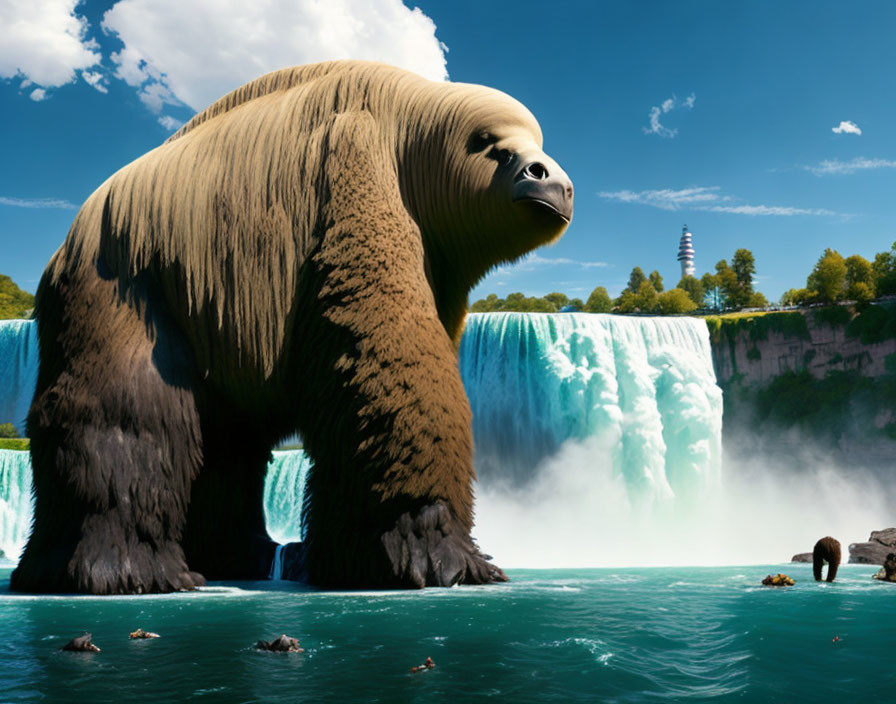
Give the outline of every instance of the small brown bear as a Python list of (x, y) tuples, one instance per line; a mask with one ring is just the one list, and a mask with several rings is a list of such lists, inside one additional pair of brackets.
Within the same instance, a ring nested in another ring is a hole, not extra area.
[(822, 581), (822, 568), (826, 561), (828, 565), (826, 580), (828, 582), (834, 582), (841, 559), (841, 543), (829, 535), (818, 540), (813, 549), (813, 572), (815, 581)]

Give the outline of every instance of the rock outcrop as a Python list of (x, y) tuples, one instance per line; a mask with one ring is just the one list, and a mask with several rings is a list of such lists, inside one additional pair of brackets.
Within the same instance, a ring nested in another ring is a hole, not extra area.
[(92, 634), (86, 632), (84, 635), (74, 638), (60, 649), (64, 651), (77, 652), (100, 652), (100, 648), (92, 642)]
[(869, 344), (846, 334), (846, 326), (849, 316), (843, 308), (843, 321), (831, 322), (819, 319), (824, 313), (815, 309), (769, 314), (776, 317), (763, 320), (766, 316), (757, 315), (753, 325), (746, 317), (730, 331), (711, 332), (713, 359), (718, 381), (723, 386), (735, 380), (742, 384), (763, 386), (786, 371), (798, 372), (805, 369), (816, 378), (822, 378), (831, 370), (842, 371), (855, 370), (868, 377), (878, 377), (887, 373), (886, 358), (896, 352), (896, 337)]
[(304, 652), (296, 638), (290, 637), (284, 634), (270, 642), (261, 640), (257, 642), (256, 649), (274, 652), (299, 653)]
[(864, 564), (883, 565), (887, 558), (888, 554), (896, 552), (896, 528), (890, 528), (872, 532), (867, 542), (849, 544), (849, 563), (856, 564)]
[(800, 553), (796, 554), (791, 558), (791, 562), (796, 562), (811, 563), (813, 560), (813, 555), (810, 551), (806, 553)]

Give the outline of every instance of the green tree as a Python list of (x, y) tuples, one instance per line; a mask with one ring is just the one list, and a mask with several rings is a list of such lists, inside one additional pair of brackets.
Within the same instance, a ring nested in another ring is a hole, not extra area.
[(585, 310), (585, 305), (580, 298), (574, 298), (569, 301), (567, 305), (573, 308), (576, 312), (581, 312)]
[(874, 299), (875, 273), (872, 263), (859, 255), (853, 255), (845, 259), (846, 273), (847, 298), (863, 302)]
[(740, 289), (747, 300), (753, 292), (753, 278), (755, 274), (755, 258), (751, 251), (747, 249), (741, 248), (736, 250), (732, 259), (730, 267), (734, 272)]
[(688, 275), (682, 278), (678, 283), (676, 288), (680, 289), (685, 291), (698, 308), (704, 305), (705, 292), (703, 284), (693, 276)]
[(680, 288), (675, 288), (668, 291), (660, 293), (656, 298), (655, 308), (657, 312), (664, 315), (688, 313), (697, 308), (697, 304), (694, 302), (686, 291)]
[(826, 303), (833, 303), (843, 299), (846, 294), (846, 286), (847, 268), (844, 258), (835, 250), (826, 248), (824, 253), (819, 259), (807, 280), (807, 288), (814, 292), (819, 300)]
[(867, 303), (871, 301), (875, 298), (874, 291), (867, 283), (860, 281), (850, 285), (847, 295), (850, 299), (855, 301), (858, 303)]
[(527, 310), (527, 303), (525, 295), (521, 292), (512, 292), (506, 298), (502, 310), (512, 312), (523, 312)]
[(724, 297), (721, 290), (718, 276), (710, 273), (705, 273), (700, 281), (704, 291), (704, 306), (714, 310), (720, 310), (724, 304)]
[(5, 423), (0, 423), (0, 438), (8, 439), (9, 438), (18, 438), (19, 436), (18, 432), (16, 428), (12, 423), (7, 422)]
[(657, 293), (649, 281), (645, 280), (640, 286), (635, 297), (635, 305), (637, 310), (644, 313), (655, 311), (657, 300)]
[(24, 318), (29, 316), (34, 306), (34, 296), (20, 289), (12, 280), (9, 276), (0, 274), (0, 319), (9, 319)]
[(805, 288), (800, 289), (789, 289), (783, 293), (779, 301), (781, 305), (789, 306), (792, 305), (802, 305), (811, 301), (811, 292)]
[(609, 313), (612, 309), (612, 302), (605, 287), (599, 285), (590, 294), (584, 306), (584, 311), (592, 313)]
[(638, 292), (641, 286), (647, 279), (640, 267), (635, 266), (632, 270), (626, 290), (636, 293)]
[(717, 285), (721, 292), (722, 304), (729, 307), (742, 307), (747, 301), (742, 298), (741, 291), (735, 272), (729, 267), (727, 262), (723, 259), (716, 263), (716, 275)]
[(569, 299), (565, 294), (558, 292), (554, 292), (543, 296), (544, 300), (554, 307), (556, 311), (560, 311), (565, 306), (569, 303)]
[(637, 311), (637, 294), (627, 289), (626, 288), (615, 302), (615, 310), (619, 313), (629, 313)]
[(649, 276), (648, 279), (651, 284), (656, 292), (659, 293), (663, 292), (664, 288), (662, 275), (660, 275), (658, 271), (654, 270)]
[(471, 305), (470, 311), (475, 313), (494, 312), (502, 310), (505, 303), (506, 302), (495, 294), (490, 294), (484, 299), (478, 300)]
[(754, 308), (765, 308), (769, 306), (769, 303), (766, 297), (760, 292), (753, 292), (750, 297), (747, 303), (747, 307)]
[(875, 277), (875, 291), (877, 296), (896, 294), (896, 242), (894, 242), (893, 247), (890, 251), (877, 253), (872, 266)]

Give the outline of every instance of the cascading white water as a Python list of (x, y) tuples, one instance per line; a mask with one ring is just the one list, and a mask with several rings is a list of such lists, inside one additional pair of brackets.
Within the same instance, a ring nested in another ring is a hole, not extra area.
[(0, 550), (2, 554), (0, 558), (16, 562), (25, 546), (30, 529), (33, 504), (31, 489), (31, 471), (29, 453), (25, 452), (0, 449)]
[(279, 544), (275, 549), (274, 559), (273, 559), (270, 573), (268, 578), (272, 580), (281, 580), (283, 575), (283, 557), (286, 546), (283, 544)]
[(273, 452), (273, 460), (269, 463), (264, 488), (264, 507), (268, 531), (273, 540), (282, 544), (301, 540), (301, 515), (305, 480), (311, 464), (307, 456), (301, 450)]
[(694, 498), (719, 482), (721, 461), (722, 394), (715, 380), (707, 329), (703, 321), (691, 318), (654, 318), (583, 314), (494, 313), (469, 315), (460, 350), (460, 368), (473, 413), (477, 473), (483, 486), (520, 486), (534, 479), (537, 468), (570, 441), (599, 443), (610, 451), (594, 457), (595, 463), (612, 463), (612, 475), (622, 478), (629, 493), (643, 501)]
[(36, 384), (39, 363), (38, 342), (36, 322), (31, 320), (0, 320), (0, 424), (10, 422), (16, 426), (20, 434), (24, 435), (26, 418)]

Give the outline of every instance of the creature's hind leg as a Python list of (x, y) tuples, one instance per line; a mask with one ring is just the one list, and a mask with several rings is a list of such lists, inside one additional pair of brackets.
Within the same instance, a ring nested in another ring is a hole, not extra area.
[(264, 482), (270, 453), (267, 443), (258, 442), (256, 433), (246, 430), (250, 425), (231, 422), (227, 425), (218, 424), (204, 432), (204, 457), (202, 469), (193, 485), (186, 529), (183, 543), (189, 564), (211, 580), (262, 579), (268, 578), (276, 545), (267, 534), (263, 505)]
[(35, 508), (33, 533), (10, 583), (13, 590), (40, 592), (85, 592), (97, 594), (160, 592), (192, 588), (205, 583), (202, 576), (189, 570), (180, 543), (189, 501), (190, 483), (198, 467), (200, 452), (199, 422), (191, 387), (188, 358), (175, 329), (158, 315), (154, 317), (144, 295), (139, 310), (120, 300), (114, 282), (93, 275), (75, 283), (65, 280), (42, 284), (38, 307), (41, 365), (37, 389), (28, 420), (35, 491)]

